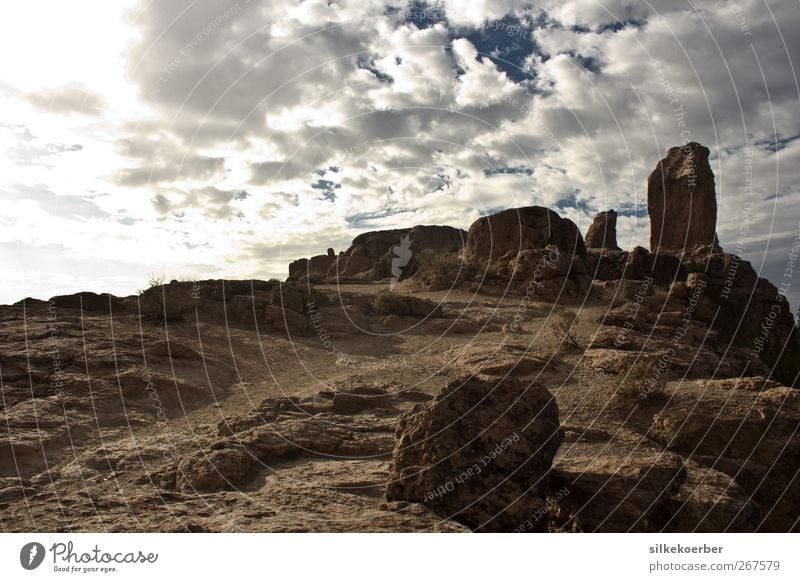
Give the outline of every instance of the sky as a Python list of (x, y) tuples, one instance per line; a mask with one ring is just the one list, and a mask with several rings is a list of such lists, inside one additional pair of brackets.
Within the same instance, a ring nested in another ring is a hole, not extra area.
[(346, 247), (361, 231), (441, 223), (466, 228), (478, 217), (502, 209), (535, 204), (551, 207), (585, 231), (597, 211), (613, 208), (619, 212), (618, 239), (620, 247), (647, 246), (646, 178), (670, 147), (696, 140), (710, 148), (719, 205), (718, 233), (723, 248), (751, 261), (757, 272), (786, 287), (794, 310), (800, 305), (800, 266), (789, 272), (792, 247), (800, 242), (800, 36), (800, 4), (795, 0), (678, 1), (570, 0), (446, 0), (442, 2), (357, 0), (140, 0), (32, 0), (8, 4), (0, 21), (0, 257), (0, 303), (86, 290), (129, 294), (146, 285), (150, 273), (173, 278), (264, 278), (285, 276), (289, 260)]

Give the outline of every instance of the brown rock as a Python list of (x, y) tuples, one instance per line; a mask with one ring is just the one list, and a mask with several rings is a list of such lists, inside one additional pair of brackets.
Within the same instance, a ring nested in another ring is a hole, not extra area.
[(181, 461), (178, 467), (176, 490), (183, 493), (206, 493), (235, 488), (236, 484), (255, 466), (255, 459), (243, 450), (226, 449), (207, 451), (199, 451), (186, 456)]
[(664, 525), (664, 516), (660, 510), (664, 502), (677, 492), (684, 478), (683, 464), (679, 455), (663, 451), (642, 436), (623, 429), (616, 429), (612, 432), (576, 428), (566, 430), (565, 443), (554, 460), (551, 489), (562, 491), (561, 499), (553, 506), (553, 529), (589, 532), (638, 532), (659, 531)]
[(543, 530), (546, 516), (545, 497), (549, 469), (562, 438), (556, 402), (550, 393), (540, 385), (512, 379), (492, 381), (473, 376), (451, 383), (431, 403), (420, 405), (400, 417), (386, 495), (389, 501), (403, 500), (422, 503), (442, 517), (455, 519), (479, 531), (513, 531), (530, 519), (532, 530)]
[(616, 232), (617, 214), (614, 210), (608, 210), (597, 214), (586, 233), (585, 242), (587, 248), (598, 249), (621, 250), (617, 244)]
[(654, 415), (648, 437), (676, 452), (686, 455), (696, 462), (709, 466), (732, 477), (760, 507), (763, 520), (758, 525), (758, 531), (794, 531), (800, 523), (800, 483), (797, 478), (798, 454), (800, 438), (797, 434), (800, 423), (800, 393), (793, 389), (782, 386), (758, 390), (732, 388), (730, 380), (708, 380), (701, 382), (683, 382), (661, 411)]
[(329, 270), (335, 262), (336, 258), (332, 253), (332, 249), (328, 249), (329, 253), (325, 255), (317, 255), (307, 259), (303, 258), (289, 264), (289, 280), (296, 281), (307, 279), (312, 282), (324, 282)]
[(570, 220), (562, 218), (555, 212), (544, 207), (532, 206), (506, 210), (477, 220), (470, 226), (466, 251), (467, 258), (473, 261), (482, 262), (497, 260), (509, 253), (516, 255), (522, 251), (534, 249), (545, 249), (549, 244), (570, 255), (585, 256), (586, 250), (583, 239), (576, 225)]
[(665, 504), (671, 516), (661, 531), (672, 532), (697, 532), (714, 533), (719, 532), (746, 533), (756, 531), (762, 517), (758, 507), (744, 490), (729, 476), (719, 471), (698, 465), (690, 461), (685, 461), (686, 477), (675, 497)]
[(420, 256), (424, 251), (440, 253), (457, 253), (463, 248), (466, 234), (463, 230), (448, 226), (420, 225), (410, 228), (367, 232), (356, 237), (348, 249), (336, 256), (332, 249), (328, 249), (327, 254), (291, 262), (289, 279), (298, 280), (307, 277), (313, 281), (323, 282), (352, 281), (380, 281), (393, 278), (398, 281), (414, 274), (420, 266)]
[(716, 230), (717, 206), (713, 173), (708, 162), (709, 149), (693, 141), (685, 146), (671, 148), (665, 158), (660, 161), (648, 179), (648, 212), (651, 224), (650, 250), (678, 250), (689, 249), (699, 246), (712, 246), (717, 244)]

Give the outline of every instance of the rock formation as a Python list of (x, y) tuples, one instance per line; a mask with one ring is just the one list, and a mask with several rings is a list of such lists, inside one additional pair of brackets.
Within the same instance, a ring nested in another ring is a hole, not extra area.
[[(732, 373), (758, 374), (762, 365), (766, 365), (779, 380), (789, 385), (795, 385), (800, 371), (800, 338), (795, 328), (794, 318), (787, 301), (769, 281), (758, 276), (749, 262), (713, 247), (696, 247), (692, 250), (651, 252), (641, 247), (637, 247), (630, 252), (590, 253), (587, 260), (589, 270), (598, 282), (603, 281), (620, 287), (618, 281), (629, 281), (631, 293), (636, 294), (640, 288), (651, 294), (654, 287), (670, 288), (671, 300), (681, 302), (680, 310), (686, 314), (691, 306), (691, 320), (711, 326), (723, 346), (743, 350), (750, 354), (751, 365), (747, 371), (739, 370)], [(690, 292), (699, 280), (703, 286), (694, 293)]]
[(585, 239), (585, 244), (588, 249), (599, 249), (620, 250), (617, 244), (616, 226), (617, 222), (617, 213), (613, 210), (607, 210), (597, 214), (587, 231)]
[(333, 249), (328, 249), (328, 253), (324, 255), (318, 255), (314, 256), (309, 259), (304, 258), (296, 260), (289, 264), (289, 280), (295, 281), (306, 280), (312, 283), (319, 283), (324, 282), (330, 269), (336, 261), (336, 257), (333, 253)]
[(391, 280), (395, 282), (405, 279), (414, 274), (427, 256), (455, 255), (460, 252), (466, 242), (466, 231), (447, 226), (432, 226), (420, 225), (410, 228), (367, 232), (356, 237), (349, 248), (336, 257), (330, 248), (327, 254), (293, 262), (289, 268), (289, 280), (298, 280), (307, 278), (313, 282), (345, 282), (350, 281), (373, 282)]
[(583, 239), (576, 225), (571, 221), (546, 208), (535, 206), (508, 210), (478, 219), (470, 226), (465, 256), (468, 276), (464, 278), (483, 287), (499, 287), (530, 295), (532, 299), (552, 301), (585, 293), (590, 288), (591, 278), (585, 266), (584, 259), (587, 254)]
[(511, 531), (530, 519), (534, 530), (542, 530), (546, 521), (546, 496), (549, 468), (562, 439), (559, 426), (558, 408), (553, 397), (545, 388), (532, 383), (508, 378), (494, 381), (468, 377), (453, 382), (429, 404), (421, 404), (400, 418), (387, 489), (387, 499), (391, 501), (409, 501), (422, 503), (444, 518), (456, 519), (479, 531)]
[(546, 249), (550, 244), (566, 254), (585, 257), (586, 251), (583, 239), (576, 225), (568, 219), (564, 219), (552, 210), (537, 206), (532, 206), (507, 210), (477, 219), (469, 228), (466, 256), (469, 260), (483, 262), (500, 259), (508, 255), (514, 255), (527, 250)]
[(683, 146), (670, 148), (666, 157), (660, 161), (648, 179), (647, 204), (651, 227), (650, 250), (666, 250), (679, 251), (700, 246), (715, 246), (717, 242), (716, 232), (717, 210), (714, 176), (708, 161), (709, 149), (693, 141)]

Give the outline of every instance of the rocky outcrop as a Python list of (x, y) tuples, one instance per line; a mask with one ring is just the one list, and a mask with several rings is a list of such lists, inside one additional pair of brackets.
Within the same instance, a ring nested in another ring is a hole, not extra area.
[(420, 225), (410, 228), (367, 232), (356, 237), (348, 249), (335, 257), (329, 248), (328, 254), (316, 256), (311, 259), (301, 259), (292, 263), (289, 270), (289, 280), (298, 280), (307, 278), (313, 282), (334, 282), (361, 281), (367, 282), (388, 281), (397, 282), (413, 275), (424, 261), (426, 255), (458, 254), (466, 242), (466, 232), (453, 227)]
[(762, 513), (759, 507), (736, 481), (721, 471), (694, 462), (672, 451), (667, 451), (643, 436), (622, 427), (583, 428), (565, 427), (565, 442), (554, 460), (549, 507), (551, 511), (550, 531), (609, 532), (756, 532), (759, 528)]
[(608, 210), (599, 213), (595, 216), (592, 223), (588, 229), (585, 238), (585, 244), (588, 249), (596, 249), (621, 250), (618, 246), (617, 241), (616, 227), (617, 221), (617, 213), (613, 210)]
[(546, 389), (536, 384), (512, 379), (492, 381), (473, 376), (454, 381), (429, 404), (420, 405), (400, 418), (386, 493), (388, 500), (421, 502), (442, 517), (455, 519), (478, 531), (512, 531), (529, 520), (533, 531), (546, 528), (546, 496), (549, 468), (562, 439), (556, 402)]
[(105, 312), (118, 311), (125, 308), (126, 304), (125, 299), (108, 294), (98, 294), (90, 292), (81, 292), (76, 294), (56, 296), (50, 299), (50, 303), (57, 308), (68, 309), (80, 309), (87, 311)]
[(717, 213), (714, 176), (708, 161), (709, 149), (693, 141), (683, 146), (670, 148), (666, 157), (660, 161), (648, 179), (647, 205), (651, 228), (650, 249), (679, 251), (700, 246), (712, 246), (717, 244), (716, 229)]
[(325, 281), (331, 268), (336, 261), (336, 257), (333, 253), (333, 249), (329, 249), (330, 253), (323, 255), (318, 255), (314, 256), (309, 259), (304, 258), (294, 261), (289, 264), (289, 280), (294, 281), (306, 280), (312, 283), (321, 283)]
[[(99, 431), (117, 428), (159, 427), (169, 419), (176, 418), (225, 394), (236, 375), (230, 364), (207, 350), (202, 354), (184, 339), (163, 336), (158, 328), (140, 326), (139, 321), (127, 315), (37, 303), (0, 310), (0, 367), (4, 394), (0, 402), (0, 477), (26, 477), (56, 465), (65, 457), (69, 458), (86, 440), (97, 437)], [(59, 305), (76, 305), (69, 301), (60, 301)]]
[(590, 250), (586, 261), (588, 270), (595, 280), (606, 281), (613, 281), (626, 280), (640, 281), (651, 278), (654, 285), (665, 287), (669, 287), (672, 283), (685, 281), (688, 272), (681, 261), (681, 257), (665, 252), (651, 252), (643, 247), (637, 246), (632, 251)]
[(586, 251), (582, 237), (575, 223), (544, 207), (533, 206), (508, 210), (478, 219), (470, 226), (465, 256), (471, 281), (476, 281), (482, 286), (500, 286), (519, 293), (531, 295), (534, 300), (554, 301), (587, 292), (592, 280), (584, 262)]
[(176, 488), (179, 492), (188, 493), (207, 493), (221, 491), (227, 488), (233, 488), (255, 465), (255, 460), (244, 451), (233, 448), (220, 449), (222, 450), (201, 451), (188, 455), (182, 459), (177, 469), (176, 482)]
[[(677, 311), (697, 322), (712, 328), (723, 350), (744, 352), (750, 363), (743, 374), (761, 374), (765, 364), (777, 379), (788, 385), (794, 385), (800, 372), (800, 340), (788, 302), (773, 284), (757, 275), (750, 263), (735, 255), (722, 252), (718, 247), (706, 246), (675, 252), (664, 251), (652, 252), (639, 246), (629, 252), (590, 251), (587, 259), (588, 269), (595, 279), (611, 283), (613, 289), (630, 289), (630, 295), (614, 293), (615, 300), (635, 301), (637, 295), (651, 295), (656, 287), (669, 291)], [(708, 349), (708, 340), (702, 348)]]
[(139, 298), (139, 312), (145, 320), (154, 322), (179, 321), (198, 318), (202, 321), (222, 320), (235, 324), (256, 326), (262, 331), (295, 334), (302, 334), (310, 331), (309, 304), (313, 301), (312, 292), (306, 287), (293, 282), (281, 283), (276, 280), (267, 281), (253, 280), (205, 280), (194, 282), (173, 282), (146, 290)]
[(577, 227), (571, 220), (560, 217), (556, 212), (543, 207), (533, 206), (506, 210), (478, 219), (470, 226), (466, 251), (466, 255), (469, 260), (483, 263), (500, 260), (524, 251), (546, 249), (549, 245), (568, 255), (585, 256), (586, 250), (583, 239)]
[[(784, 532), (798, 529), (797, 508), (800, 503), (800, 481), (798, 477), (800, 442), (800, 391), (782, 386), (775, 386), (762, 377), (761, 382), (721, 380), (709, 380), (685, 384), (675, 391), (667, 404), (654, 415), (647, 436), (658, 443), (699, 463), (730, 476), (760, 508), (760, 518), (756, 523), (756, 530)], [(724, 530), (727, 524), (717, 524), (716, 531)]]

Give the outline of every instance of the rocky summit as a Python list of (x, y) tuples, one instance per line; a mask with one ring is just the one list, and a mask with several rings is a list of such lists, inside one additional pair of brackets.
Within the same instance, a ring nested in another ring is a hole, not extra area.
[(5, 531), (237, 532), (241, 531), (530, 532), (783, 532), (800, 530), (800, 391), (800, 340), (787, 300), (745, 260), (716, 245), (714, 187), (706, 148), (691, 144), (670, 150), (647, 184), (652, 246), (617, 249), (615, 211), (600, 213), (584, 239), (575, 223), (542, 206), (515, 208), (479, 218), (467, 232), (442, 225), (361, 233), (344, 252), (329, 250), (289, 265), (289, 280), (159, 282), (131, 297), (83, 293), (0, 306), (0, 523)]
[(679, 251), (700, 246), (716, 246), (717, 206), (714, 176), (708, 160), (710, 151), (694, 141), (683, 146), (670, 148), (665, 158), (660, 161), (647, 180), (647, 208), (651, 226), (650, 249)]

